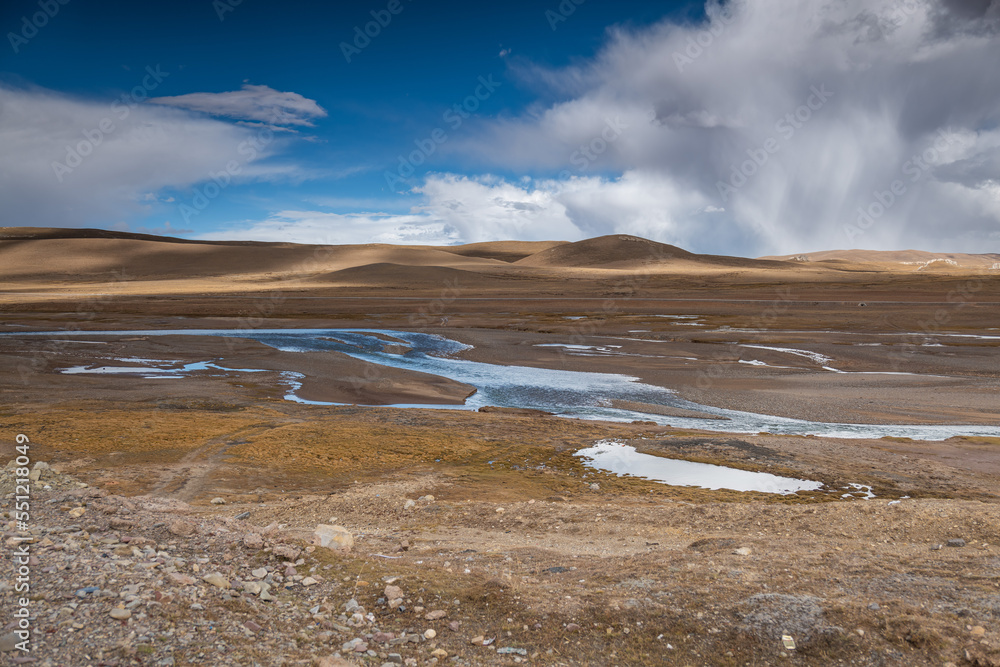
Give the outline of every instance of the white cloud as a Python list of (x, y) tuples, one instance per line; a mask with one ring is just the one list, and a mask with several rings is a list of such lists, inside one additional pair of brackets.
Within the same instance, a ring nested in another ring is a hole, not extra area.
[[(499, 119), (447, 148), (488, 159), (493, 166), (506, 169), (564, 169), (575, 175), (621, 173), (648, 189), (633, 193), (631, 225), (648, 228), (653, 236), (689, 238), (694, 250), (720, 250), (720, 240), (735, 243), (721, 249), (741, 255), (849, 246), (892, 248), (917, 246), (977, 252), (1000, 222), (994, 185), (1000, 175), (1000, 158), (993, 131), (1000, 119), (1000, 82), (989, 63), (1000, 62), (1000, 3), (968, 0), (778, 0), (756, 3), (733, 0), (725, 11), (715, 2), (708, 2), (709, 23), (683, 26), (666, 21), (642, 30), (613, 29), (607, 46), (592, 60), (561, 69), (527, 68), (518, 72), (529, 84), (557, 91), (561, 100), (523, 117)], [(588, 233), (612, 229), (604, 213), (625, 186), (612, 184), (590, 191), (586, 204), (571, 210), (570, 218)], [(896, 180), (904, 181), (907, 191), (867, 228), (858, 227), (858, 209), (867, 207)], [(906, 171), (913, 157), (933, 149), (940, 132), (966, 140), (938, 152), (914, 182)], [(714, 232), (706, 237), (701, 217), (683, 218), (673, 206), (681, 193), (711, 208)], [(733, 185), (734, 169), (754, 173), (723, 195), (718, 183)], [(610, 121), (625, 127), (613, 141), (600, 140)], [(768, 158), (762, 166), (747, 161), (756, 155)]]
[(242, 170), (236, 180), (298, 178), (302, 171), (293, 165), (273, 163), (269, 158), (278, 153), (289, 139), (277, 137), (268, 142), (256, 141), (252, 161), (244, 143), (258, 139), (261, 131), (199, 116), (183, 110), (137, 103), (132, 98), (98, 101), (74, 97), (38, 88), (24, 89), (0, 86), (0, 199), (3, 203), (2, 224), (12, 226), (106, 226), (117, 220), (138, 218), (171, 198), (156, 194), (167, 188), (185, 188), (209, 178), (209, 173), (222, 171), (229, 160), (236, 160)]
[(470, 177), (448, 174), (431, 176), (417, 191), (423, 200), (407, 214), (365, 213), (345, 214), (311, 211), (280, 211), (263, 221), (233, 226), (229, 229), (199, 236), (204, 239), (245, 239), (310, 243), (352, 243), (383, 242), (436, 245), (512, 239), (531, 240), (576, 240), (604, 234), (629, 233), (681, 245), (692, 244), (691, 220), (704, 218), (707, 231), (710, 217), (704, 215), (705, 201), (701, 195), (680, 190), (661, 180), (650, 180), (639, 174), (627, 173), (615, 180), (593, 177), (535, 181), (527, 179), (514, 183), (492, 176)]
[(314, 101), (294, 92), (279, 92), (265, 85), (244, 84), (240, 90), (217, 93), (193, 93), (177, 96), (151, 98), (151, 103), (196, 111), (246, 121), (254, 121), (272, 126), (294, 125), (313, 127), (312, 119), (326, 117), (327, 112)]

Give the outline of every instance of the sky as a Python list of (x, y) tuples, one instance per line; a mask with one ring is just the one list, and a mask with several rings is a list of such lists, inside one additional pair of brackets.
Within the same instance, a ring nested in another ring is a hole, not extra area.
[(107, 0), (4, 0), (0, 19), (0, 226), (90, 227), (200, 239), (238, 239), (311, 243), (451, 244), (500, 240), (576, 240), (616, 233), (637, 235), (703, 253), (756, 256), (848, 248), (1000, 253), (1000, 0), (731, 0), (727, 1), (545, 0), (480, 3), (422, 0), (377, 0), (346, 3), (246, 0), (111, 1)]

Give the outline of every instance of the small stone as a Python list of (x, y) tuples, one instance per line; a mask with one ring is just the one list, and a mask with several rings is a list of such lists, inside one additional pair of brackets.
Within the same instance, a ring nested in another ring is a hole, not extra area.
[(226, 502), (223, 498), (219, 497), (217, 497), (210, 500), (211, 504), (216, 505), (222, 505), (226, 504)]
[(733, 551), (734, 555), (747, 556), (751, 555), (751, 549), (748, 547), (741, 547)]
[(306, 577), (300, 582), (301, 585), (306, 587), (315, 585), (320, 584), (318, 580), (312, 577)]
[(447, 611), (443, 610), (434, 610), (426, 613), (424, 619), (431, 621), (438, 620), (443, 618), (447, 615)]
[(262, 579), (267, 576), (268, 572), (265, 568), (262, 567), (252, 570), (251, 573), (255, 578)]
[(946, 543), (948, 547), (953, 547), (957, 548), (966, 546), (965, 540), (960, 538), (949, 539)]
[(68, 515), (73, 518), (79, 518), (83, 516), (86, 512), (86, 508), (82, 507), (78, 507), (68, 511)]
[(406, 550), (407, 552), (410, 547), (410, 543), (408, 540), (404, 539), (400, 541), (399, 550), (405, 552)]
[(202, 577), (204, 581), (220, 589), (230, 589), (230, 582), (220, 573), (215, 572)]
[(403, 597), (403, 592), (401, 588), (397, 586), (393, 585), (387, 585), (384, 590), (384, 595), (387, 600), (392, 601)]
[(175, 572), (168, 573), (168, 576), (172, 581), (180, 585), (192, 585), (196, 583), (196, 580), (191, 576)]
[(301, 552), (298, 548), (290, 545), (280, 545), (272, 548), (272, 554), (290, 561), (295, 561)]
[(20, 641), (18, 637), (15, 633), (11, 632), (0, 637), (0, 652), (7, 652), (14, 651), (18, 642)]
[(435, 497), (432, 495), (427, 494), (429, 495), (425, 495), (418, 498), (418, 501), (422, 502), (431, 503), (435, 501)]
[(196, 527), (192, 524), (185, 521), (178, 520), (173, 522), (168, 526), (168, 530), (171, 534), (182, 537), (188, 537), (192, 535), (196, 532)]
[(575, 623), (571, 623), (567, 624), (566, 629), (569, 632), (574, 632), (578, 631), (582, 628), (579, 624)]
[(970, 635), (974, 637), (980, 638), (985, 636), (986, 631), (983, 626), (974, 626), (971, 630)]
[(110, 615), (113, 619), (120, 620), (127, 620), (131, 617), (131, 613), (128, 609), (118, 608), (116, 607), (111, 610)]
[(328, 548), (348, 551), (354, 546), (354, 540), (352, 535), (345, 527), (321, 524), (316, 527), (313, 533), (312, 541), (315, 545)]
[(429, 640), (435, 638), (437, 635), (436, 631), (432, 628), (426, 630), (423, 634), (424, 638)]
[(453, 621), (448, 624), (449, 629), (455, 632), (458, 632), (460, 628), (460, 622), (458, 621)]
[(589, 486), (590, 489), (594, 491), (599, 491), (601, 486), (597, 483), (591, 483)]
[(448, 655), (447, 651), (441, 648), (438, 648), (431, 652), (431, 655), (439, 659), (445, 659)]
[(243, 536), (243, 543), (246, 548), (251, 549), (262, 549), (264, 545), (263, 538), (257, 533), (249, 533)]
[(484, 635), (477, 635), (477, 636), (469, 640), (469, 643), (473, 645), (482, 645), (485, 639)]
[(403, 659), (400, 653), (390, 653), (387, 657), (388, 662), (394, 664), (403, 664)]
[(250, 619), (243, 624), (245, 628), (251, 632), (255, 633), (255, 634), (263, 630), (263, 627)]
[(338, 656), (328, 656), (319, 659), (316, 663), (317, 667), (357, 667), (353, 664)]
[(413, 508), (416, 504), (416, 502), (415, 501), (411, 499), (407, 499), (404, 504), (404, 510), (408, 510)]
[(868, 609), (874, 611), (879, 611), (881, 608), (879, 604), (875, 602), (868, 604)]

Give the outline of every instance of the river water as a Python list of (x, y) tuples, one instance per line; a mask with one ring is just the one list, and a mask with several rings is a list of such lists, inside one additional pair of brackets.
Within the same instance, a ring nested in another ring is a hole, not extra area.
[[(439, 406), (417, 405), (400, 407), (455, 409), (475, 409), (486, 406), (539, 409), (570, 418), (625, 422), (641, 420), (685, 428), (734, 433), (768, 433), (854, 438), (907, 437), (920, 440), (940, 440), (959, 435), (1000, 437), (1000, 427), (979, 425), (877, 425), (816, 422), (710, 407), (684, 400), (668, 389), (640, 382), (638, 378), (623, 374), (610, 374), (492, 364), (466, 360), (454, 356), (471, 346), (437, 335), (405, 331), (370, 329), (318, 329), (196, 330), (172, 330), (6, 333), (1, 335), (59, 337), (188, 335), (248, 338), (286, 352), (334, 351), (382, 366), (424, 372), (471, 385), (478, 389), (463, 406), (445, 405)], [(716, 419), (657, 415), (613, 406), (612, 401), (627, 401), (673, 407), (716, 415)], [(103, 363), (90, 368), (83, 366), (65, 370), (72, 373), (100, 372), (110, 367)], [(177, 376), (160, 366), (150, 366), (148, 376)], [(286, 398), (305, 402), (295, 395), (296, 376), (287, 375), (291, 388)], [(208, 368), (223, 368), (205, 360)]]

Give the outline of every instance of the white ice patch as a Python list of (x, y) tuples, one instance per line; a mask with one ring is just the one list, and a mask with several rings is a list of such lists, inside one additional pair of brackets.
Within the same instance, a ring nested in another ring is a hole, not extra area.
[(584, 463), (587, 467), (608, 471), (620, 476), (627, 475), (677, 486), (691, 486), (714, 490), (725, 489), (740, 491), (754, 491), (787, 495), (806, 490), (817, 490), (823, 488), (821, 482), (776, 476), (768, 473), (754, 472), (721, 466), (660, 457), (637, 452), (634, 447), (610, 440), (596, 442), (592, 447), (579, 450), (575, 455), (587, 459)]

